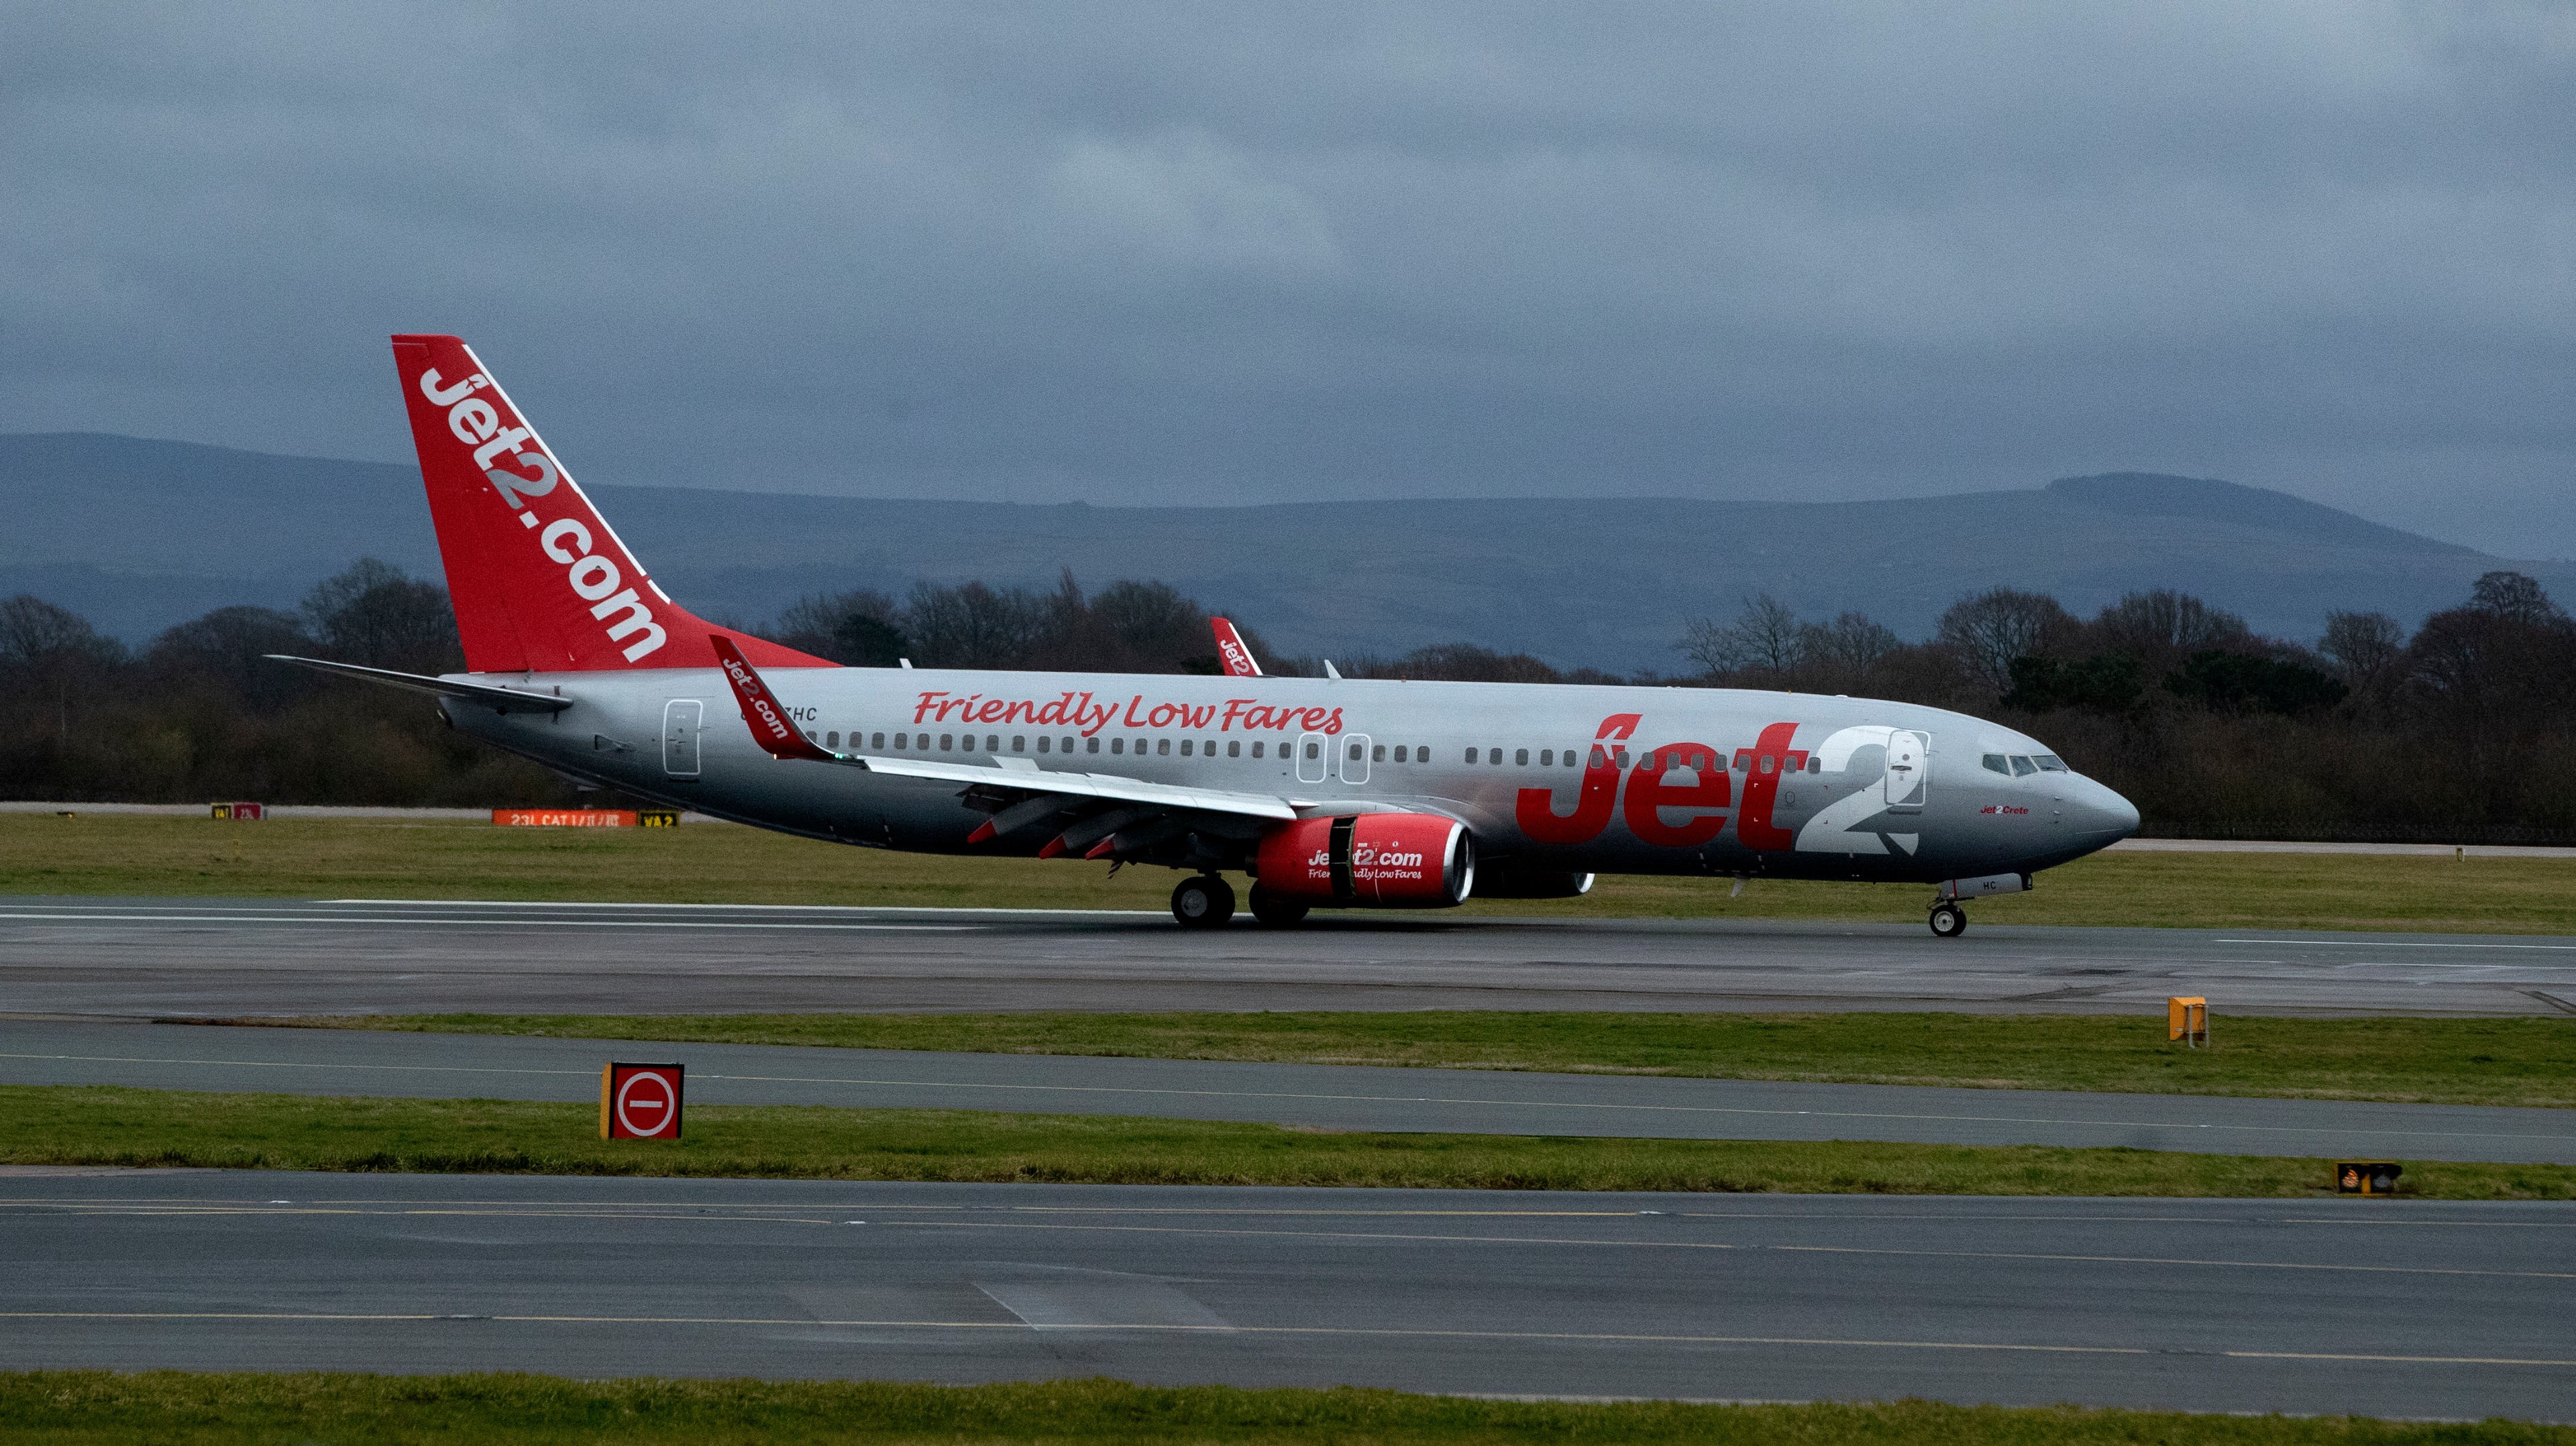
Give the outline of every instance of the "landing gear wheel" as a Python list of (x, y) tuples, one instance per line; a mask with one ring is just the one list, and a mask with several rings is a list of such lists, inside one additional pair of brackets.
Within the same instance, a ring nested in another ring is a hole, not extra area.
[(1250, 908), (1256, 920), (1265, 927), (1276, 928), (1292, 927), (1303, 921), (1309, 911), (1309, 905), (1303, 902), (1274, 895), (1256, 882), (1250, 893)]
[(1967, 927), (1967, 917), (1962, 909), (1955, 904), (1945, 902), (1936, 905), (1931, 909), (1928, 920), (1931, 931), (1938, 937), (1947, 939), (1959, 937)]
[(1235, 897), (1232, 889), (1220, 876), (1204, 875), (1186, 879), (1176, 886), (1171, 897), (1172, 912), (1181, 926), (1193, 928), (1216, 928), (1228, 923), (1235, 910)]

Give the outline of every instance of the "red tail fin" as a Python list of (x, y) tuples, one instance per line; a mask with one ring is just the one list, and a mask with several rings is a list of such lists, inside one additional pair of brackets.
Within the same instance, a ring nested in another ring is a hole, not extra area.
[(804, 735), (737, 646), (737, 640), (721, 633), (711, 633), (708, 640), (757, 744), (781, 760), (803, 759), (829, 762), (834, 758)]
[(1251, 677), (1263, 676), (1260, 666), (1229, 620), (1215, 616), (1211, 621), (1221, 662), (1226, 676)]
[[(462, 340), (441, 335), (395, 335), (392, 342), (468, 667), (477, 672), (703, 667), (717, 664), (709, 626), (676, 604), (651, 579)], [(754, 638), (744, 638), (741, 651), (771, 666), (833, 666), (827, 661)]]

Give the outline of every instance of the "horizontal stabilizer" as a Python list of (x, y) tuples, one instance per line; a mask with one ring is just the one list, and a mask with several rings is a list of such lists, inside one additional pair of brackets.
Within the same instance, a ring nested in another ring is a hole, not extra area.
[(557, 712), (573, 705), (575, 699), (492, 684), (470, 682), (450, 677), (430, 676), (298, 656), (270, 654), (269, 659), (370, 682), (438, 696), (465, 699), (503, 711)]

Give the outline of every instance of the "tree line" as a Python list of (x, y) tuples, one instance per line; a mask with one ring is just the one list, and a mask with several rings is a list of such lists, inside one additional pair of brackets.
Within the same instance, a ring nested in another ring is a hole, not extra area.
[[(1957, 601), (1921, 643), (1855, 612), (1808, 620), (1767, 594), (1751, 597), (1733, 618), (1691, 621), (1677, 645), (1689, 671), (1626, 677), (1461, 643), (1334, 660), (1345, 677), (1722, 686), (1881, 697), (1948, 708), (2019, 726), (2138, 803), (2152, 832), (2555, 842), (2576, 833), (2576, 622), (2529, 577), (2501, 571), (2479, 578), (2467, 599), (2410, 629), (2384, 613), (2335, 612), (2313, 644), (2262, 637), (2237, 616), (2170, 589), (2136, 592), (2082, 619), (2045, 594), (1998, 587)], [(412, 701), (266, 660), (282, 652), (432, 674), (463, 667), (445, 589), (369, 558), (316, 586), (296, 610), (223, 607), (130, 649), (71, 612), (26, 594), (0, 602), (0, 796), (78, 801), (192, 801), (239, 797), (275, 802), (486, 806), (598, 800), (551, 771), (460, 737)], [(866, 589), (812, 596), (746, 631), (846, 665), (1217, 673), (1207, 609), (1163, 582), (1121, 580), (1087, 593), (1068, 570), (1051, 590), (922, 582), (898, 597)], [(1281, 656), (1236, 620), (1268, 672), (1319, 675), (1321, 658)]]
[(2019, 727), (2138, 803), (2150, 832), (2215, 836), (2554, 842), (2576, 838), (2576, 622), (2529, 576), (2503, 570), (2480, 576), (2461, 605), (2434, 613), (2413, 630), (2383, 612), (2333, 611), (2313, 645), (2258, 635), (2240, 617), (2173, 590), (2135, 591), (2082, 620), (2046, 594), (1999, 587), (1959, 600), (1942, 615), (1932, 639), (1911, 644), (1857, 612), (1809, 622), (1766, 594), (1749, 598), (1734, 619), (1691, 622), (1679, 644), (1704, 684), (1876, 696), (1955, 709)]

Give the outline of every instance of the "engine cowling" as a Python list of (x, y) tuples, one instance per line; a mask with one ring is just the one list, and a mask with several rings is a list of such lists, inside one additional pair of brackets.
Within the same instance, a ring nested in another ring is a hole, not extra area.
[(1263, 891), (1324, 907), (1409, 908), (1451, 907), (1461, 903), (1474, 891), (1475, 863), (1472, 837), (1464, 824), (1445, 816), (1410, 813), (1380, 813), (1304, 819), (1282, 825), (1263, 837), (1257, 855), (1257, 876)]

